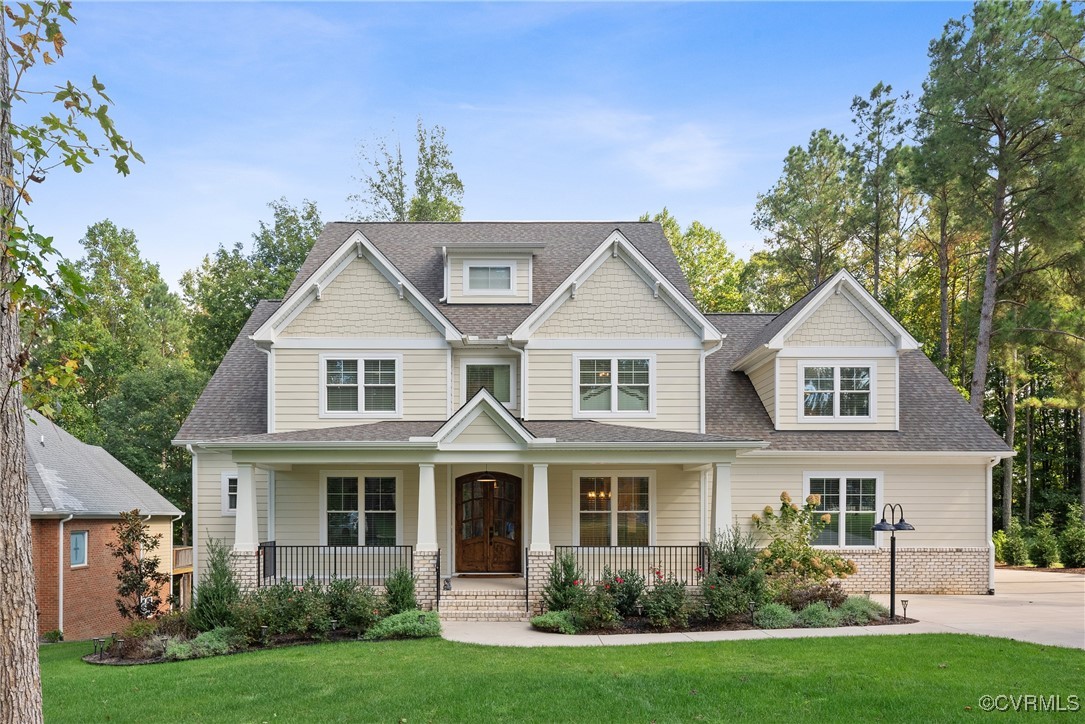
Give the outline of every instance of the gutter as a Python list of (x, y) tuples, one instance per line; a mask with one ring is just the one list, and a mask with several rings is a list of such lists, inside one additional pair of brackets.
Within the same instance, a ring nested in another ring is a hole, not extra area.
[(70, 521), (74, 518), (74, 514), (69, 514), (67, 517), (59, 521), (58, 532), (58, 612), (57, 629), (63, 633), (64, 627), (64, 574), (65, 570), (64, 563), (64, 527), (66, 522)]

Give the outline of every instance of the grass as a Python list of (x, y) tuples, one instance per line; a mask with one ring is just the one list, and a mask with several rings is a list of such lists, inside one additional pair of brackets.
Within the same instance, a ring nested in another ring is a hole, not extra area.
[(834, 721), (842, 718), (887, 721), (942, 721), (982, 715), (978, 703), (980, 695), (1019, 694), (1078, 696), (1085, 706), (1085, 652), (991, 638), (950, 635), (913, 635), (581, 648), (510, 649), (461, 644), (438, 639), (376, 643), (346, 643), (304, 646), (168, 664), (130, 667), (90, 666), (79, 659), (91, 649), (88, 643), (54, 644), (41, 649), (46, 722), (215, 721), (240, 722), (343, 721), (637, 721), (744, 720)]

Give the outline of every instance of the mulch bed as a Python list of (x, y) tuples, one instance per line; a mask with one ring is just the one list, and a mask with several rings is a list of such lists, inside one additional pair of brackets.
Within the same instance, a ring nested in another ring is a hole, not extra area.
[[(326, 643), (358, 640), (357, 636), (344, 630), (330, 631), (324, 640), (318, 641), (298, 635), (283, 635), (272, 637), (267, 646), (254, 646), (220, 655), (227, 656), (261, 650), (300, 646), (313, 645), (319, 643)], [(108, 651), (103, 655), (91, 653), (81, 657), (84, 662), (96, 665), (129, 666), (164, 663), (171, 663), (171, 660), (161, 657), (147, 659), (143, 658), (112, 656)], [(204, 658), (218, 658), (218, 656)]]

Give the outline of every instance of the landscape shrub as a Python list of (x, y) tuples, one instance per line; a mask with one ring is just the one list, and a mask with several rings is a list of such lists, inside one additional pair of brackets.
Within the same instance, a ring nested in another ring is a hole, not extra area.
[(1004, 548), (1007, 536), (1005, 530), (996, 530), (991, 537), (995, 552), (995, 558), (997, 562), (1005, 563), (1005, 555)]
[(808, 583), (782, 589), (775, 598), (776, 602), (786, 605), (794, 611), (801, 611), (813, 603), (821, 601), (830, 609), (839, 607), (847, 600), (848, 596), (844, 591), (840, 581), (832, 581), (823, 583)]
[(1029, 549), (1029, 557), (1033, 564), (1039, 567), (1050, 567), (1059, 562), (1059, 545), (1054, 529), (1053, 519), (1050, 512), (1046, 512), (1038, 517), (1032, 528), (1032, 539)]
[(889, 613), (888, 609), (879, 603), (864, 596), (850, 596), (841, 604), (837, 610), (841, 623), (847, 625), (863, 625), (882, 620), (888, 617)]
[(366, 640), (407, 639), (435, 637), (440, 636), (441, 629), (439, 615), (434, 611), (425, 612), (418, 610), (413, 610), (395, 614), (381, 620), (371, 627), (365, 635)]
[(758, 549), (753, 534), (736, 526), (731, 526), (716, 533), (707, 544), (709, 571), (731, 577), (742, 576), (755, 568), (758, 563)]
[(584, 580), (584, 575), (577, 565), (575, 557), (570, 554), (559, 554), (549, 568), (548, 579), (542, 590), (542, 601), (547, 611), (571, 610), (576, 599), (584, 595), (584, 590), (580, 585)]
[(339, 626), (358, 634), (363, 633), (371, 627), (381, 616), (382, 603), (371, 587), (361, 585), (356, 579), (334, 579), (328, 587), (327, 596), (330, 618), (337, 621)]
[(1022, 526), (1017, 518), (1011, 518), (1009, 525), (1005, 531), (1006, 535), (1003, 545), (1003, 560), (1007, 565), (1016, 566), (1026, 565), (1028, 561), (1028, 547), (1024, 537)]
[(163, 655), (165, 659), (173, 661), (192, 659), (197, 656), (193, 643), (176, 637), (166, 637)]
[(825, 628), (838, 626), (841, 620), (840, 615), (832, 610), (822, 601), (818, 601), (805, 607), (797, 613), (797, 619), (800, 625), (810, 628)]
[(1069, 568), (1085, 568), (1085, 521), (1082, 517), (1082, 505), (1077, 503), (1073, 503), (1068, 506), (1066, 524), (1060, 536), (1060, 557), (1063, 565)]
[(654, 572), (656, 579), (653, 586), (648, 589), (643, 596), (643, 604), (645, 612), (652, 626), (659, 628), (684, 627), (688, 626), (690, 610), (690, 604), (684, 581), (677, 580), (673, 574), (669, 574), (664, 578), (662, 572), (658, 570)]
[(764, 629), (773, 629), (794, 628), (797, 624), (797, 616), (789, 607), (776, 603), (769, 603), (758, 609), (754, 616), (754, 625)]
[[(144, 620), (140, 619), (128, 624), (118, 638), (124, 641), (122, 643), (118, 641), (111, 645), (111, 651), (123, 658), (143, 658), (142, 653), (146, 645), (158, 632), (157, 622), (152, 620)], [(161, 655), (160, 652), (145, 658), (155, 658)]]
[(770, 538), (769, 544), (760, 553), (759, 563), (770, 577), (785, 577), (769, 582), (775, 594), (784, 588), (802, 585), (808, 582), (820, 583), (834, 577), (843, 578), (858, 572), (856, 563), (828, 550), (814, 548), (813, 542), (830, 521), (830, 515), (817, 510), (820, 503), (820, 495), (809, 495), (802, 507), (793, 501), (786, 490), (780, 494), (779, 512), (767, 505), (761, 514), (751, 516), (757, 528)]
[(578, 630), (575, 624), (572, 613), (568, 611), (549, 611), (532, 618), (531, 623), (533, 627), (543, 631), (554, 632), (565, 634), (577, 634)]
[(267, 619), (264, 610), (258, 602), (256, 595), (249, 595), (243, 597), (231, 607), (231, 617), (234, 623), (234, 630), (250, 645), (263, 644), (261, 626), (267, 625)]
[(573, 602), (573, 606), (569, 611), (577, 630), (593, 630), (613, 627), (620, 619), (615, 606), (615, 602), (609, 591), (601, 583), (593, 587), (585, 587), (584, 594), (575, 598)]
[(197, 631), (209, 631), (218, 627), (233, 625), (233, 607), (240, 598), (240, 591), (230, 564), (230, 549), (223, 541), (213, 538), (208, 541), (207, 552), (207, 561), (194, 592), (194, 603), (188, 620)]
[(224, 655), (241, 647), (238, 633), (232, 627), (220, 627), (207, 632), (201, 633), (191, 641), (194, 657), (204, 657)]
[(415, 591), (415, 580), (412, 572), (404, 567), (396, 569), (385, 581), (385, 598), (386, 604), (385, 608), (388, 614), (393, 615), (418, 609)]
[(702, 579), (701, 588), (708, 618), (718, 621), (727, 621), (743, 616), (748, 616), (752, 605), (755, 610), (768, 600), (764, 571), (755, 568), (739, 575), (727, 575), (713, 569)]
[(603, 572), (603, 576), (598, 585), (611, 596), (615, 608), (619, 617), (626, 618), (633, 616), (636, 612), (638, 603), (646, 588), (644, 577), (636, 571), (631, 569), (623, 570), (614, 575), (608, 565)]
[(176, 610), (163, 615), (157, 619), (157, 632), (164, 635), (171, 636), (175, 636), (184, 639), (189, 639), (195, 636), (198, 632), (191, 624), (189, 618), (189, 613), (185, 611)]
[(330, 618), (327, 601), (315, 579), (310, 578), (303, 586), (296, 586), (290, 581), (284, 580), (272, 586), (260, 589), (250, 597), (259, 610), (256, 621), (247, 621), (243, 627), (246, 637), (252, 637), (252, 626), (268, 625), (268, 634), (275, 635), (293, 634), (322, 639), (330, 628)]
[(44, 633), (41, 638), (44, 643), (58, 643), (64, 641), (63, 633), (58, 629), (51, 630)]

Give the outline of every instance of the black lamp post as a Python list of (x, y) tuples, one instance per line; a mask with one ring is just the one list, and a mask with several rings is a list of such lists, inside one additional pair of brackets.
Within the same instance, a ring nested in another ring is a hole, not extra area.
[[(895, 621), (895, 600), (896, 578), (895, 568), (896, 548), (895, 531), (912, 531), (916, 529), (904, 519), (903, 509), (900, 504), (886, 504), (883, 508), (881, 521), (872, 527), (872, 531), (891, 531), (891, 537), (890, 607), (891, 621)], [(887, 522), (886, 515), (887, 508), (889, 512), (890, 522)], [(899, 510), (899, 520), (897, 515)]]

